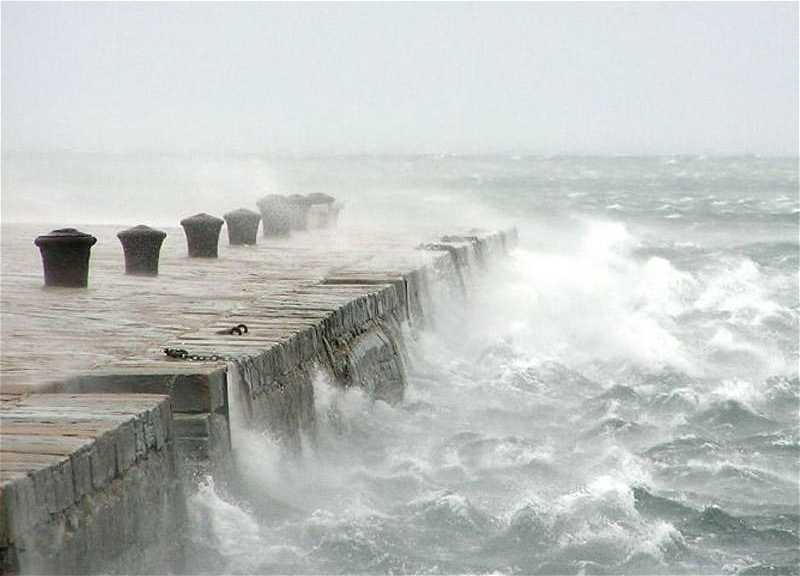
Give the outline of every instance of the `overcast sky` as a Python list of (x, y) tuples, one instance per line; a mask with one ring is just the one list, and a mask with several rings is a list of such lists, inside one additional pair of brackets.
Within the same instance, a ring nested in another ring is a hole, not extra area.
[(2, 2), (2, 150), (63, 148), (116, 152), (141, 151), (340, 153), (360, 152), (701, 153), (745, 153), (791, 155), (798, 154), (798, 2), (633, 3), (74, 3)]

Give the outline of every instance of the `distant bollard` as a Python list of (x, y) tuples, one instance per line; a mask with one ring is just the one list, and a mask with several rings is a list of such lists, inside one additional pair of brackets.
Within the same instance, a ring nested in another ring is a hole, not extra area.
[(313, 205), (318, 204), (331, 204), (336, 201), (334, 197), (324, 193), (314, 192), (316, 193), (310, 193), (305, 196), (308, 203)]
[(309, 207), (308, 224), (309, 229), (323, 229), (328, 227), (329, 223), (329, 209), (328, 205), (318, 204), (314, 204)]
[(285, 196), (275, 194), (271, 194), (261, 198), (257, 203), (262, 216), (262, 233), (264, 237), (287, 236), (290, 234), (290, 207)]
[(226, 213), (223, 217), (227, 225), (229, 241), (230, 245), (239, 245), (246, 244), (253, 245), (257, 243), (257, 236), (258, 226), (261, 219), (261, 215), (254, 211), (242, 208)]
[(329, 205), (329, 227), (335, 227), (337, 226), (340, 213), (343, 207), (343, 205), (339, 203), (334, 203)]
[(218, 244), (221, 227), (224, 221), (221, 219), (204, 213), (200, 213), (193, 216), (185, 218), (180, 222), (185, 232), (188, 248), (188, 255), (191, 257), (199, 257), (216, 258), (218, 255)]
[(310, 206), (305, 196), (298, 194), (292, 194), (286, 197), (290, 208), (290, 229), (300, 231), (308, 229), (308, 214)]
[(311, 193), (306, 195), (306, 201), (309, 205), (308, 223), (308, 227), (313, 229), (320, 228), (327, 228), (330, 224), (330, 207), (335, 200), (333, 197), (323, 193)]
[(65, 228), (52, 231), (48, 234), (37, 237), (33, 243), (39, 247), (43, 263), (45, 286), (84, 287), (88, 286), (88, 271), (91, 247), (97, 242), (96, 238), (72, 228)]
[(166, 233), (144, 225), (140, 225), (121, 231), (117, 235), (123, 247), (126, 274), (133, 275), (158, 276), (160, 250)]

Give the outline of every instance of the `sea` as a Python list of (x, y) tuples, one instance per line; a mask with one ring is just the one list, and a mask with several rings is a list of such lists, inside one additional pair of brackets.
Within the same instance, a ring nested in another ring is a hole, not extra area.
[(269, 436), (232, 422), (236, 467), (229, 482), (203, 478), (189, 497), (191, 552), (185, 569), (196, 574), (800, 574), (800, 386), (798, 375), (800, 212), (798, 158), (694, 156), (411, 155), (407, 156), (102, 155), (73, 151), (54, 154), (3, 154), (2, 220), (77, 223), (171, 224), (196, 212), (218, 213), (254, 203), (264, 193), (327, 192), (344, 204), (340, 225), (356, 222), (380, 226), (461, 228), (517, 225), (520, 246), (471, 285), (464, 299), (439, 302), (428, 325), (406, 330), (408, 384), (403, 401), (392, 405), (338, 387), (320, 370), (314, 384), (318, 431), (298, 452), (287, 453)]

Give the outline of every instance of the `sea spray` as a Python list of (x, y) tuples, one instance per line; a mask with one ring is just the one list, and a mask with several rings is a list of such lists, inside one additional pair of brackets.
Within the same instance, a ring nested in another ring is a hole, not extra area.
[[(313, 377), (317, 434), (301, 439), (301, 451), (288, 451), (270, 435), (242, 426), (232, 397), (235, 473), (200, 487), (190, 502), (196, 548), (189, 571), (209, 573), (798, 573), (798, 406), (798, 173), (796, 159), (676, 157), (444, 157), (288, 158), (217, 159), (202, 171), (203, 159), (112, 161), (129, 194), (153, 200), (136, 205), (142, 220), (173, 223), (191, 210), (171, 190), (195, 190), (196, 174), (206, 174), (206, 186), (193, 196), (203, 209), (245, 200), (240, 193), (329, 191), (347, 205), (337, 242), (345, 246), (357, 222), (468, 228), (512, 222), (519, 226), (521, 247), (493, 271), (470, 278), (467, 301), (437, 301), (428, 329), (404, 330), (409, 380), (404, 400), (394, 405), (370, 400), (360, 389), (342, 389), (322, 370)], [(106, 162), (82, 158), (49, 163), (46, 171), (33, 159), (9, 158), (9, 185), (24, 199), (43, 194), (34, 208), (45, 217), (52, 205), (86, 205), (75, 198), (103, 198), (105, 180), (90, 176)], [(119, 217), (96, 201), (92, 220)], [(60, 181), (57, 200), (45, 194), (50, 176)]]

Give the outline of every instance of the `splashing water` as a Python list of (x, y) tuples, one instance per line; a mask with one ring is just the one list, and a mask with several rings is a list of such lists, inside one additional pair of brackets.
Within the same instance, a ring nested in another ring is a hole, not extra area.
[(239, 470), (248, 489), (249, 520), (257, 519), (259, 544), (223, 564), (225, 572), (278, 573), (742, 573), (797, 574), (798, 560), (798, 447), (797, 306), (794, 244), (776, 240), (763, 247), (738, 236), (734, 245), (658, 240), (633, 232), (636, 226), (582, 214), (568, 232), (570, 238), (520, 248), (474, 288), (468, 304), (440, 305), (435, 330), (422, 331), (409, 337), (410, 379), (405, 399), (395, 406), (370, 401), (361, 391), (337, 389), (321, 372), (314, 383), (319, 434), (297, 458), (282, 453), (269, 439), (243, 430), (238, 441)]
[[(487, 227), (514, 217), (523, 245), (472, 288), (468, 302), (438, 305), (435, 328), (408, 335), (409, 383), (402, 403), (373, 402), (358, 390), (339, 390), (321, 370), (313, 382), (319, 431), (297, 455), (284, 453), (267, 435), (235, 428), (236, 477), (225, 487), (206, 481), (190, 499), (195, 549), (187, 569), (197, 573), (481, 573), (560, 574), (619, 573), (798, 574), (800, 542), (798, 392), (798, 175), (796, 159), (678, 157), (651, 158), (447, 157), (246, 160), (287, 192), (325, 189), (346, 202), (345, 220), (430, 221)], [(229, 169), (219, 160), (213, 171), (223, 190), (248, 177), (238, 164)]]

